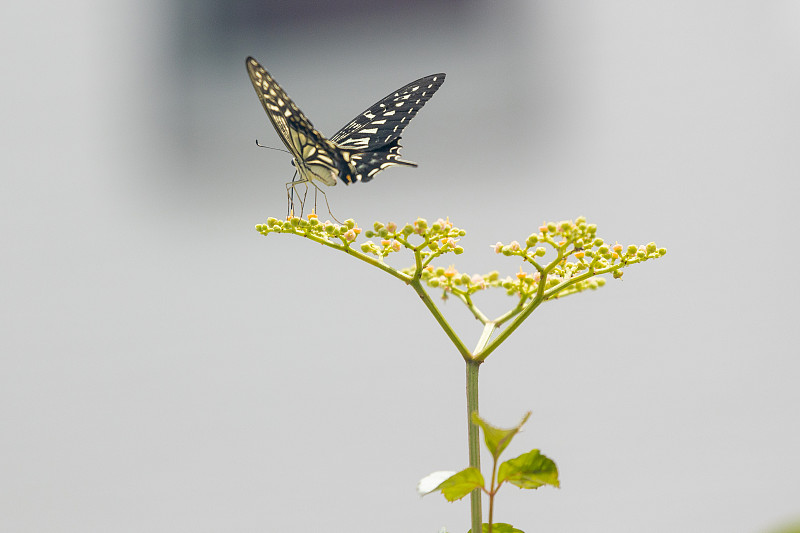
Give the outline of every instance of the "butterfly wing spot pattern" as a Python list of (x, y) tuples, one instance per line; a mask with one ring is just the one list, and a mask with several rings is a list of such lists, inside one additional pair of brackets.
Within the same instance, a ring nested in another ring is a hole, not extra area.
[(249, 56), (246, 60), (247, 70), (256, 92), (271, 122), (282, 141), (293, 157), (293, 163), (299, 174), (299, 179), (287, 184), (287, 192), (300, 183), (316, 185), (315, 180), (329, 186), (335, 186), (337, 177), (347, 184), (359, 181), (368, 182), (379, 172), (393, 165), (417, 167), (416, 163), (401, 159), (399, 141), (403, 130), (411, 120), (444, 82), (445, 74), (441, 73), (427, 76), (410, 83), (385, 97), (360, 114), (328, 139), (320, 133), (271, 76), (255, 59)]

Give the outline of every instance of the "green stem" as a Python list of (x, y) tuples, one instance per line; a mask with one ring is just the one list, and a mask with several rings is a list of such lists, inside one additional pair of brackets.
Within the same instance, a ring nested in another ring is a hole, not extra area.
[(497, 490), (495, 486), (497, 469), (497, 465), (498, 457), (494, 456), (493, 459), (492, 474), (490, 486), (489, 497), (489, 506), (488, 529), (488, 533), (492, 533), (493, 529), (493, 523), (494, 501)]
[[(466, 381), (468, 428), (469, 465), (474, 468), (480, 471), (480, 451), (479, 428), (472, 420), (472, 413), (478, 413), (478, 385), (479, 369), (481, 362), (471, 360), (466, 363)], [(481, 493), (481, 489), (475, 489), (470, 495), (472, 532), (482, 532), (482, 516)]]
[[(471, 358), (466, 361), (466, 384), (468, 428), (469, 465), (480, 471), (480, 450), (479, 427), (472, 421), (472, 412), (479, 414), (479, 400), (478, 393), (480, 361)], [(480, 489), (476, 489), (470, 494), (471, 508), (471, 523), (473, 532), (482, 532), (482, 516), (481, 493)], [(497, 326), (490, 321), (485, 326), (473, 353), (478, 353), (486, 347)]]
[(487, 345), (483, 351), (475, 351), (475, 359), (483, 361), (507, 338), (521, 325), (524, 321), (545, 299), (544, 293), (547, 279), (547, 275), (558, 263), (561, 259), (560, 251), (558, 257), (545, 268), (542, 268), (538, 263), (532, 262), (533, 266), (536, 268), (540, 275), (538, 286), (537, 293), (528, 304), (524, 306), (520, 314), (513, 319), (507, 328), (496, 337), (491, 343)]
[(305, 233), (295, 233), (318, 243), (344, 252), (378, 268), (398, 279), (406, 283), (410, 283), (411, 277), (396, 270), (383, 262), (360, 252), (354, 249), (348, 245), (332, 242), (326, 239), (313, 234)]
[(416, 291), (420, 298), (440, 325), (446, 334), (454, 344), (461, 355), (468, 362), (472, 360), (472, 355), (441, 313), (424, 288), (421, 280), (415, 277), (407, 283)]

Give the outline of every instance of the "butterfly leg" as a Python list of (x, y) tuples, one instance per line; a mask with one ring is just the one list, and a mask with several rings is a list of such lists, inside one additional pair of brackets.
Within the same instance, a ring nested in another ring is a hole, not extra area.
[(301, 203), (301, 218), (303, 213), (305, 204), (306, 203), (307, 195), (309, 189), (308, 185), (309, 181), (305, 181), (305, 189)]
[(336, 218), (331, 211), (329, 203), (325, 191), (320, 188), (312, 181), (311, 183), (315, 188), (315, 206), (314, 208), (316, 212), (316, 199), (317, 191), (322, 194), (326, 204), (329, 214), (338, 224), (342, 225), (343, 223)]
[(298, 198), (301, 205), (301, 210), (300, 214), (301, 218), (304, 208), (305, 198), (308, 188), (307, 181), (309, 180), (301, 178), (297, 180), (297, 173), (295, 173), (291, 182), (286, 183), (287, 201), (287, 217), (294, 217), (294, 212), (295, 188), (301, 184), (305, 184), (306, 188), (306, 192), (305, 192), (302, 200)]

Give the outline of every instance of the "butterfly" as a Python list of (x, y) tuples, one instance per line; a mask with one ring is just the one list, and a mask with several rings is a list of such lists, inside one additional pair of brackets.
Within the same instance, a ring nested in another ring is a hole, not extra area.
[(328, 139), (319, 132), (268, 72), (253, 57), (247, 57), (246, 62), (247, 71), (257, 94), (271, 122), (285, 146), (293, 157), (292, 163), (299, 174), (299, 179), (287, 184), (287, 191), (300, 183), (322, 183), (328, 186), (335, 186), (338, 178), (346, 184), (370, 181), (380, 171), (392, 165), (417, 167), (416, 163), (401, 159), (399, 140), (404, 129), (419, 110), (433, 95), (444, 82), (445, 73), (429, 75), (410, 83), (388, 95), (360, 114)]

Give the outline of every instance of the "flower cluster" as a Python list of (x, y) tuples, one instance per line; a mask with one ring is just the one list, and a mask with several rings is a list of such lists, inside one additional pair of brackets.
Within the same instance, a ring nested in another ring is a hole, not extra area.
[(666, 252), (666, 248), (657, 248), (654, 242), (641, 246), (632, 245), (624, 246), (618, 243), (611, 245), (606, 244), (603, 239), (596, 236), (596, 225), (587, 223), (585, 217), (580, 217), (573, 221), (569, 220), (556, 223), (550, 222), (539, 227), (539, 232), (529, 235), (524, 246), (515, 241), (505, 245), (499, 241), (493, 247), (496, 253), (508, 256), (517, 255), (534, 264), (549, 252), (544, 246), (536, 246), (543, 244), (547, 245), (557, 253), (557, 264), (570, 265), (564, 261), (571, 256), (578, 261), (565, 268), (579, 272), (586, 269), (600, 270), (619, 264), (627, 265), (663, 256)]
[[(547, 291), (547, 298), (558, 297), (588, 289), (595, 289), (605, 284), (605, 279), (596, 275), (611, 272), (614, 278), (621, 278), (623, 267), (664, 256), (666, 248), (659, 248), (652, 242), (646, 245), (622, 245), (618, 243), (610, 245), (596, 235), (597, 225), (587, 223), (583, 216), (573, 220), (546, 223), (539, 227), (539, 231), (528, 236), (524, 244), (514, 241), (508, 244), (496, 243), (493, 247), (496, 253), (508, 256), (518, 256), (531, 265), (536, 272), (526, 273), (521, 266), (515, 278), (507, 277), (499, 283), (508, 293), (531, 297), (539, 291)], [(540, 279), (545, 279), (544, 287), (540, 288)], [(543, 258), (551, 258), (548, 262), (544, 263)]]
[(362, 230), (353, 219), (348, 219), (342, 224), (336, 224), (329, 221), (320, 222), (317, 215), (312, 213), (305, 219), (294, 216), (289, 217), (285, 220), (269, 217), (266, 224), (256, 224), (256, 230), (265, 236), (271, 233), (290, 233), (309, 237), (314, 236), (329, 242), (333, 239), (337, 239), (346, 244), (354, 242)]
[(434, 258), (449, 252), (457, 254), (463, 253), (463, 248), (458, 245), (459, 238), (464, 236), (466, 232), (453, 226), (449, 219), (439, 219), (431, 225), (424, 218), (418, 218), (413, 224), (409, 223), (401, 228), (394, 222), (383, 223), (379, 222), (374, 222), (373, 229), (365, 232), (365, 237), (381, 239), (377, 242), (369, 241), (361, 245), (361, 252), (383, 258), (393, 252), (399, 252), (402, 248), (406, 248), (419, 254), (424, 264), (428, 263)]
[[(638, 246), (634, 245), (624, 246), (617, 243), (611, 246), (595, 235), (598, 228), (593, 224), (588, 224), (583, 216), (575, 220), (546, 223), (539, 227), (539, 231), (528, 236), (523, 244), (516, 241), (505, 244), (499, 242), (492, 246), (496, 253), (508, 256), (517, 256), (530, 265), (530, 273), (521, 267), (516, 274), (502, 278), (496, 270), (486, 274), (473, 274), (461, 273), (452, 265), (446, 268), (426, 265), (422, 273), (422, 279), (428, 286), (465, 296), (490, 288), (502, 288), (510, 295), (515, 295), (527, 300), (540, 293), (547, 298), (554, 298), (603, 286), (607, 281), (598, 275), (611, 272), (616, 279), (622, 276), (621, 268), (639, 262), (660, 257), (666, 253), (665, 249), (656, 247), (655, 243)], [(404, 269), (405, 274), (413, 275), (414, 268)]]
[[(342, 224), (319, 221), (315, 213), (306, 218), (290, 217), (285, 220), (269, 218), (266, 225), (257, 225), (256, 230), (265, 235), (272, 233), (294, 233), (347, 252), (390, 271), (405, 280), (419, 278), (430, 287), (444, 290), (468, 299), (471, 294), (490, 288), (502, 288), (510, 295), (519, 296), (523, 301), (537, 296), (549, 299), (603, 286), (607, 281), (598, 275), (611, 273), (615, 279), (621, 277), (623, 267), (664, 256), (666, 249), (657, 247), (653, 242), (646, 245), (624, 245), (617, 243), (610, 245), (596, 235), (596, 225), (587, 223), (585, 218), (543, 224), (522, 243), (515, 241), (505, 244), (499, 242), (492, 246), (495, 252), (507, 256), (517, 256), (530, 266), (527, 270), (522, 267), (514, 275), (501, 278), (497, 271), (481, 274), (460, 273), (453, 265), (446, 268), (432, 265), (431, 260), (447, 253), (462, 254), (463, 248), (457, 243), (466, 232), (456, 227), (447, 219), (439, 219), (430, 225), (423, 217), (401, 227), (393, 222), (375, 222), (372, 229), (363, 232), (368, 240), (360, 245), (360, 253), (350, 246), (362, 232), (354, 220), (348, 219)], [(382, 262), (390, 254), (399, 252), (404, 248), (414, 253), (415, 265), (398, 272)]]

